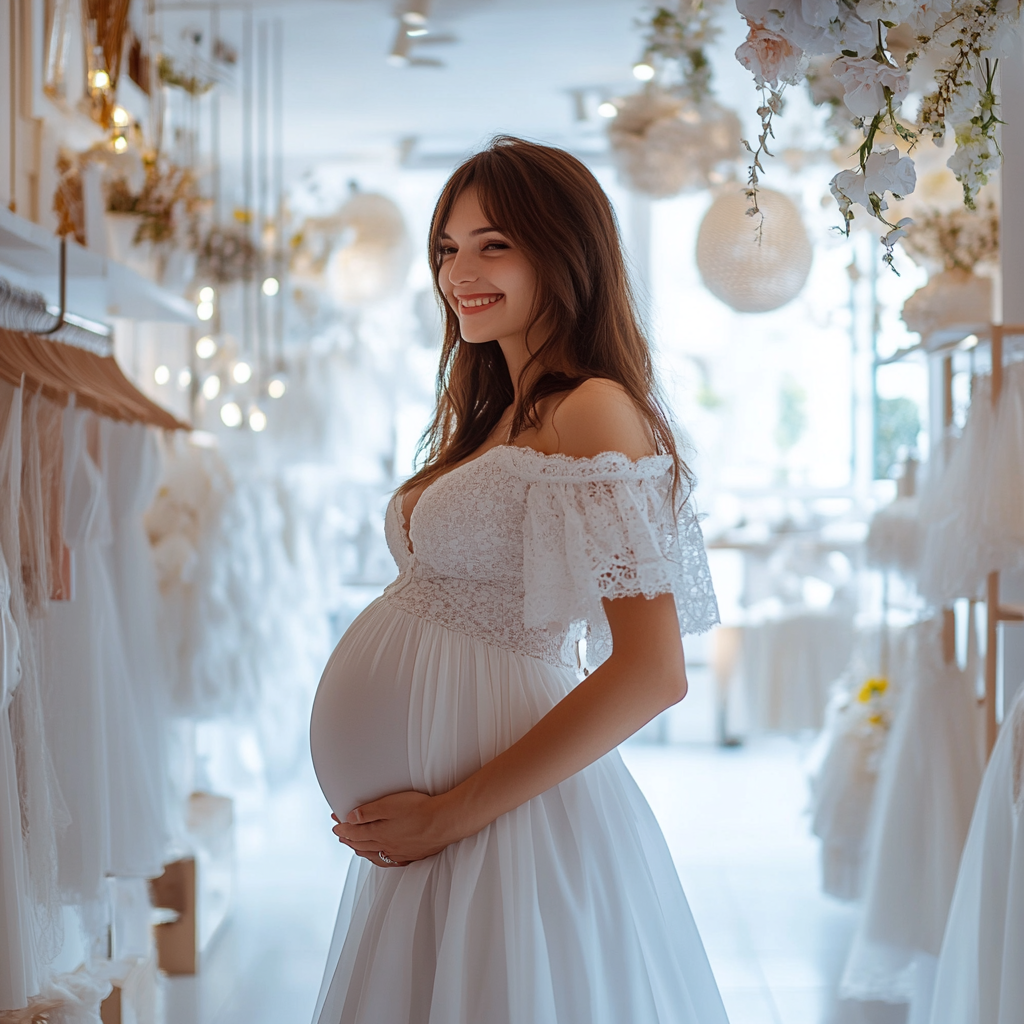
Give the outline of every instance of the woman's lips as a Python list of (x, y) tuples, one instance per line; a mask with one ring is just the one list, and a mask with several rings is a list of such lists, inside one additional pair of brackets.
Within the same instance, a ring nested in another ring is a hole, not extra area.
[[(474, 315), (493, 308), (505, 297), (502, 295), (492, 295), (468, 296), (459, 297), (458, 308), (460, 315)], [(489, 300), (477, 305), (480, 300)], [(475, 303), (470, 305), (466, 303)]]

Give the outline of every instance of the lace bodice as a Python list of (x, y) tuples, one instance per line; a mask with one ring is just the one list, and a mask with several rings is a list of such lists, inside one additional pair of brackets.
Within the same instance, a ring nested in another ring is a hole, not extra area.
[(613, 451), (585, 460), (503, 444), (441, 477), (421, 494), (406, 525), (399, 494), (389, 504), (386, 521), (387, 542), (400, 572), (384, 595), (395, 606), (498, 647), (569, 667), (577, 667), (575, 641), (586, 636), (589, 664), (598, 665), (611, 652), (611, 637), (601, 599), (673, 593), (683, 633), (701, 633), (719, 621), (699, 523), (689, 504), (677, 520), (671, 500), (672, 460), (668, 455), (649, 456), (635, 462)]

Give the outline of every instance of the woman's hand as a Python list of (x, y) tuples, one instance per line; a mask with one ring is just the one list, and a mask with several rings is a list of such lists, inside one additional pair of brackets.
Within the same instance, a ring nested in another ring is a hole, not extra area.
[[(342, 821), (332, 813), (336, 825), (331, 830), (358, 855), (380, 866), (401, 866), (434, 855), (453, 842), (465, 837), (458, 830), (445, 795), (432, 796), (416, 791), (407, 791), (389, 795), (356, 808)], [(389, 860), (381, 859), (381, 853)]]

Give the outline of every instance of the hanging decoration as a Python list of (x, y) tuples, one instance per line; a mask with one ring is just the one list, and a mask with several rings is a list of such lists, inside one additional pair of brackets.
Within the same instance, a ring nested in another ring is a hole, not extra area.
[[(835, 174), (830, 185), (848, 235), (857, 206), (883, 225), (884, 261), (892, 267), (893, 245), (909, 230), (910, 218), (895, 219), (889, 204), (913, 193), (916, 183), (914, 160), (904, 153), (927, 135), (940, 144), (947, 133), (954, 138), (955, 151), (946, 163), (962, 186), (965, 206), (973, 209), (978, 192), (1000, 161), (995, 78), (999, 56), (1006, 47), (1019, 20), (1022, 0), (828, 0), (812, 4), (795, 0), (736, 0), (737, 8), (748, 24), (748, 37), (735, 52), (738, 60), (751, 71), (762, 97), (758, 112), (762, 121), (757, 147), (746, 144), (752, 155), (747, 192), (751, 214), (763, 224), (760, 178), (773, 134), (772, 121), (780, 109), (784, 87), (806, 79), (812, 59), (816, 78), (828, 73), (838, 82), (852, 126), (862, 134), (855, 167)], [(935, 69), (915, 120), (903, 120), (899, 111), (910, 90), (909, 70), (924, 60)], [(913, 48), (904, 52), (895, 42), (901, 35), (914, 37)]]
[(673, 7), (659, 7), (646, 25), (645, 46), (641, 60), (634, 68), (634, 75), (648, 83), (640, 93), (614, 101), (615, 115), (608, 128), (609, 141), (622, 179), (629, 188), (656, 198), (666, 198), (687, 190), (721, 183), (730, 176), (732, 163), (740, 157), (740, 123), (735, 113), (719, 105), (711, 95), (711, 66), (705, 49), (720, 31), (712, 24), (712, 12), (719, 3), (679, 0)]
[(913, 293), (903, 305), (902, 318), (910, 330), (920, 333), (926, 345), (937, 331), (969, 333), (992, 319), (992, 278), (976, 272), (996, 263), (999, 253), (999, 214), (994, 202), (990, 201), (983, 208), (972, 212), (962, 208), (949, 211), (932, 210), (918, 219), (901, 241), (901, 245), (916, 263), (928, 269), (930, 275), (927, 284)]
[(90, 116), (104, 127), (109, 127), (114, 106), (122, 56), (129, 25), (128, 20), (130, 0), (82, 0), (82, 17), (86, 39), (87, 80)]
[(404, 284), (411, 261), (411, 248), (404, 219), (398, 206), (384, 195), (359, 191), (353, 183), (351, 198), (331, 217), (308, 219), (292, 240), (291, 274), (294, 280), (326, 291), (338, 306), (350, 308), (359, 308), (376, 302), (399, 290)]
[(739, 157), (740, 124), (736, 115), (709, 98), (698, 104), (651, 83), (644, 91), (617, 102), (618, 113), (609, 127), (609, 139), (620, 174), (629, 188), (656, 198), (667, 198), (689, 189), (702, 188), (725, 180), (728, 170), (723, 168)]
[(776, 191), (762, 188), (759, 199), (766, 216), (760, 241), (752, 231), (748, 211), (749, 202), (744, 192), (735, 187), (718, 196), (705, 215), (698, 234), (696, 260), (704, 284), (716, 297), (738, 312), (761, 313), (777, 309), (792, 301), (804, 287), (812, 265), (812, 247), (797, 206), (788, 197)]

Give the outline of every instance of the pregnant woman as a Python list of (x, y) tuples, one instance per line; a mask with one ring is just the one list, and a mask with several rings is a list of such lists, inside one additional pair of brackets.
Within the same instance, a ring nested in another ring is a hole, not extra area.
[(386, 511), (386, 534), (399, 576), (351, 625), (327, 664), (312, 711), (311, 746), (318, 779), (333, 810), (337, 837), (354, 851), (316, 1012), (317, 1024), (725, 1024), (725, 1011), (663, 836), (615, 747), (687, 692), (681, 633), (706, 631), (718, 618), (699, 526), (688, 502), (691, 481), (656, 395), (650, 351), (636, 321), (612, 209), (596, 180), (580, 162), (562, 151), (502, 136), (455, 171), (440, 196), (430, 229), (430, 257), (446, 321), (436, 409), (424, 467), (400, 488)]

